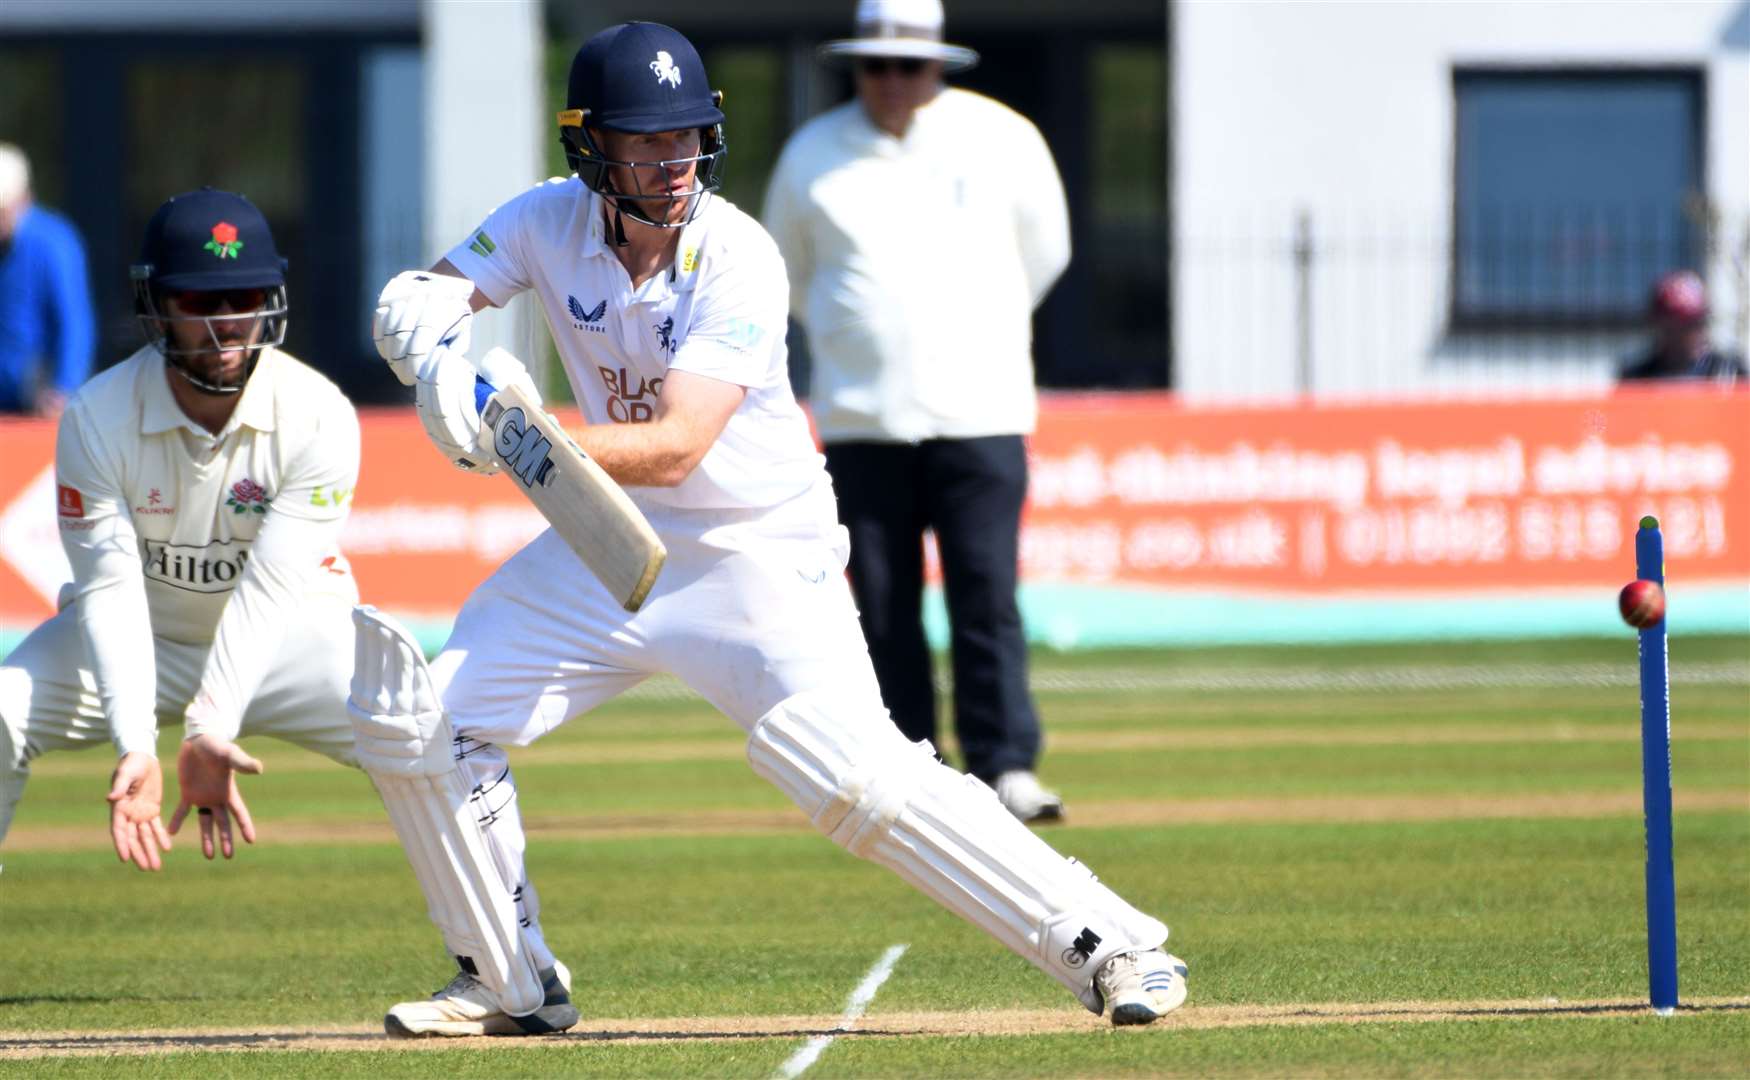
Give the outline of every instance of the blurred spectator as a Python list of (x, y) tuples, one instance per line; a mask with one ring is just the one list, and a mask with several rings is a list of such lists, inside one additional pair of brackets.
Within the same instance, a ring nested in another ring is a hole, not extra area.
[(58, 416), (66, 399), (90, 375), (95, 344), (95, 329), (83, 245), (72, 223), (57, 213), (31, 204), (28, 160), (16, 146), (0, 142), (0, 413)]
[(922, 624), (923, 535), (933, 529), (940, 551), (950, 622), (955, 729), (968, 771), (991, 785), (1011, 812), (1024, 821), (1060, 818), (1062, 801), (1037, 782), (1040, 725), (1028, 690), (1026, 645), (1017, 600), (1019, 522), (1027, 485), (1026, 435), (1034, 429), (1037, 408), (1031, 353), (1031, 314), (1068, 264), (1070, 243), (1063, 187), (1044, 139), (1029, 121), (995, 100), (943, 85), (943, 74), (975, 65), (975, 51), (943, 43), (941, 0), (861, 0), (855, 11), (856, 37), (823, 45), (822, 58), (853, 62), (856, 97), (797, 130), (779, 157), (763, 216), (789, 267), (792, 312), (810, 334), (814, 412), (851, 543), (850, 578), (886, 704), (908, 739), (935, 741), (936, 709), (931, 660)]
[(1655, 337), (1651, 350), (1622, 370), (1620, 377), (1623, 381), (1667, 379), (1711, 379), (1729, 382), (1748, 377), (1745, 364), (1741, 357), (1713, 348), (1709, 342), (1707, 301), (1705, 285), (1699, 275), (1690, 271), (1677, 271), (1665, 275), (1655, 284), (1648, 309)]

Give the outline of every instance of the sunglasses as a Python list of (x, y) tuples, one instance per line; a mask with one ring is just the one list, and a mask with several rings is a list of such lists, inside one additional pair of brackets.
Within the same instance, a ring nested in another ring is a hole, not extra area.
[(924, 60), (917, 58), (877, 58), (864, 58), (859, 61), (859, 68), (864, 74), (872, 76), (882, 76), (892, 71), (905, 76), (915, 76), (923, 71), (925, 64)]
[(210, 291), (179, 291), (171, 294), (180, 310), (188, 315), (207, 316), (215, 314), (222, 307), (228, 305), (231, 311), (238, 313), (255, 312), (267, 303), (268, 289), (257, 287)]

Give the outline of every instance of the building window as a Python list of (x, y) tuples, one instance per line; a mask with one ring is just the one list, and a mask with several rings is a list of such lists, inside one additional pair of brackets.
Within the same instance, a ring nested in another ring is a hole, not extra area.
[(1452, 315), (1454, 327), (1617, 325), (1640, 319), (1651, 282), (1666, 270), (1700, 265), (1706, 216), (1702, 192), (1703, 80), (1698, 70), (1460, 70), (1455, 72), (1456, 132)]
[[(1155, 387), (1167, 385), (1167, 245), (1166, 194), (1167, 56), (1158, 39), (1126, 43), (1098, 42), (1089, 47), (1090, 170), (1090, 207), (1075, 242), (1080, 260), (1091, 265), (1092, 280), (1089, 320), (1077, 335), (1096, 343), (1095, 356), (1060, 357), (1060, 366), (1049, 374), (1078, 386)], [(1060, 143), (1052, 147), (1059, 156), (1076, 151)]]

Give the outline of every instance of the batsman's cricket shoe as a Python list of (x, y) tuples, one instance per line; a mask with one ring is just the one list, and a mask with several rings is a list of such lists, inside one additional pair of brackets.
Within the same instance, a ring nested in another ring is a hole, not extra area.
[(1000, 801), (1015, 817), (1023, 822), (1057, 821), (1063, 819), (1063, 803), (1060, 796), (1041, 785), (1034, 773), (1027, 770), (1010, 770), (999, 775), (993, 786)]
[(1150, 1023), (1181, 1005), (1187, 997), (1187, 967), (1184, 961), (1160, 949), (1123, 953), (1110, 959), (1096, 975), (1096, 984), (1109, 1007), (1113, 1025), (1133, 1025)]
[(556, 1033), (570, 1028), (579, 1021), (579, 1013), (569, 1000), (571, 978), (567, 967), (556, 961), (555, 966), (542, 972), (545, 1003), (531, 1015), (513, 1017), (502, 1012), (493, 993), (473, 975), (463, 970), (445, 987), (427, 1000), (394, 1005), (385, 1017), (385, 1029), (390, 1036), (405, 1038), (499, 1035), (511, 1036)]

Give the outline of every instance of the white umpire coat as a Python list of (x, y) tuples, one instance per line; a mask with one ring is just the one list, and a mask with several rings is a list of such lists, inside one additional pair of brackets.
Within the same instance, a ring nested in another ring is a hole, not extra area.
[(1031, 312), (1069, 263), (1070, 239), (1062, 184), (1044, 139), (1028, 120), (993, 99), (949, 87), (916, 112), (903, 139), (876, 128), (855, 99), (825, 113), (799, 128), (783, 150), (768, 189), (763, 221), (784, 255), (790, 281), (791, 312), (806, 328), (813, 363), (811, 401), (824, 440), (914, 441), (1031, 433), (1037, 413), (1031, 353)]

